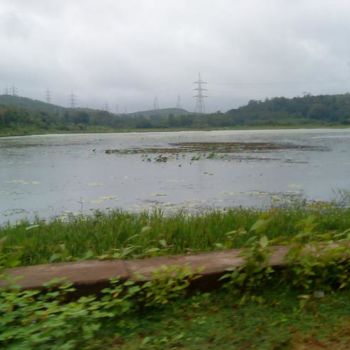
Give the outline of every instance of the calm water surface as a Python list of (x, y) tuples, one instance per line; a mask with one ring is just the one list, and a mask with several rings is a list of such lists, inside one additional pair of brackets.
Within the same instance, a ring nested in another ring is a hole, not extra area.
[[(68, 213), (88, 213), (95, 209), (120, 208), (131, 210), (141, 210), (158, 207), (170, 210), (182, 207), (191, 209), (238, 206), (265, 206), (278, 201), (282, 198), (299, 196), (312, 200), (329, 200), (334, 198), (337, 191), (350, 189), (350, 129), (318, 130), (303, 130), (225, 131), (109, 134), (55, 135), (0, 138), (0, 223), (38, 216), (45, 218), (64, 215)], [(206, 159), (191, 161), (191, 156), (181, 157), (162, 163), (144, 161), (139, 154), (128, 155), (104, 154), (106, 149), (142, 147), (166, 147), (170, 142), (266, 142), (289, 143), (322, 147), (326, 150), (284, 150), (262, 153), (258, 152), (238, 154), (242, 159), (225, 160), (217, 159)]]

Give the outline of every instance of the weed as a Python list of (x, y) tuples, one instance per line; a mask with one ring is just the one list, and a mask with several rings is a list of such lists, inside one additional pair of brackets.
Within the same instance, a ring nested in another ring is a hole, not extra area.
[(200, 252), (243, 247), (252, 244), (257, 236), (265, 235), (271, 244), (286, 244), (299, 242), (324, 241), (322, 242), (346, 240), (350, 226), (350, 208), (330, 204), (326, 206), (301, 204), (266, 210), (235, 208), (224, 211), (211, 211), (195, 214), (188, 214), (183, 211), (167, 215), (160, 211), (138, 214), (119, 211), (113, 211), (105, 213), (98, 212), (90, 216), (70, 216), (67, 221), (57, 219), (47, 222), (37, 219), (32, 223), (26, 222), (0, 227), (0, 240), (1, 258), (5, 266), (31, 265), (43, 263), (92, 259), (131, 258)]

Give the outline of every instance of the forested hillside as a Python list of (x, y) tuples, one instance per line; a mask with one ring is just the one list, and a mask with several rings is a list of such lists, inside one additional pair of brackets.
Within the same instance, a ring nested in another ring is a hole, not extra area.
[(227, 114), (231, 117), (233, 123), (241, 124), (282, 123), (286, 122), (290, 123), (307, 122), (321, 122), (350, 124), (350, 94), (343, 94), (341, 95), (327, 95), (315, 96), (307, 95), (303, 97), (288, 98), (280, 97), (259, 101), (252, 100), (246, 106), (228, 111)]
[(0, 106), (14, 107), (18, 107), (31, 111), (39, 111), (43, 112), (52, 113), (56, 112), (59, 110), (64, 110), (65, 108), (60, 106), (48, 103), (41, 101), (28, 98), (24, 97), (8, 95), (0, 95)]
[(350, 93), (341, 95), (307, 96), (288, 99), (283, 97), (268, 99), (264, 101), (251, 101), (245, 106), (222, 113), (204, 114), (200, 115), (176, 109), (167, 109), (130, 114), (116, 115), (108, 112), (90, 109), (69, 109), (25, 98), (13, 96), (0, 96), (0, 134), (4, 135), (17, 134), (28, 134), (36, 132), (66, 132), (89, 131), (103, 131), (163, 128), (179, 128), (190, 129), (256, 126), (284, 126), (329, 125), (350, 125)]

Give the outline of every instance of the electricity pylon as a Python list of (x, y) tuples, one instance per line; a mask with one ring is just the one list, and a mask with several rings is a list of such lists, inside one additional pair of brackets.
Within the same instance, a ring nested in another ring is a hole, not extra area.
[(159, 110), (159, 104), (158, 97), (155, 97), (153, 103), (153, 109), (155, 110)]
[(45, 94), (46, 101), (49, 105), (51, 102), (51, 93), (49, 89), (46, 89)]
[(205, 106), (204, 99), (209, 96), (204, 95), (204, 91), (206, 91), (208, 90), (202, 86), (208, 83), (204, 81), (201, 79), (201, 75), (199, 72), (198, 78), (199, 79), (193, 83), (197, 86), (196, 87), (194, 90), (198, 93), (193, 97), (196, 99), (195, 110), (195, 112), (198, 113), (202, 114), (205, 113)]
[(74, 93), (72, 92), (69, 97), (70, 108), (72, 108), (72, 109), (76, 107), (76, 97)]
[(181, 103), (181, 97), (179, 94), (177, 97), (176, 108), (181, 109), (182, 108)]

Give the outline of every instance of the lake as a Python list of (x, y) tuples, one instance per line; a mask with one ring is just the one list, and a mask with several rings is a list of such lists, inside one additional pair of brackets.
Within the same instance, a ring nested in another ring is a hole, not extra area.
[[(0, 224), (38, 216), (42, 218), (63, 217), (80, 213), (89, 213), (93, 210), (104, 210), (118, 208), (135, 211), (146, 210), (157, 207), (169, 211), (184, 208), (195, 211), (210, 208), (220, 208), (236, 206), (253, 206), (264, 207), (299, 198), (311, 200), (333, 200), (339, 191), (350, 189), (350, 129), (302, 129), (291, 130), (198, 131), (100, 134), (48, 135), (0, 138)], [(282, 149), (245, 149), (225, 156), (195, 151), (186, 153), (180, 152), (159, 162), (158, 155), (131, 151), (135, 149), (152, 149), (172, 147), (173, 143), (204, 142), (265, 143), (299, 146)], [(125, 152), (108, 154), (105, 150), (129, 150)]]

